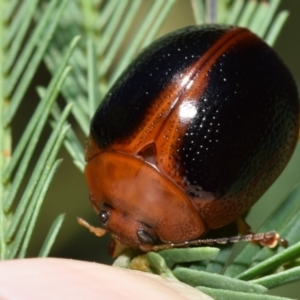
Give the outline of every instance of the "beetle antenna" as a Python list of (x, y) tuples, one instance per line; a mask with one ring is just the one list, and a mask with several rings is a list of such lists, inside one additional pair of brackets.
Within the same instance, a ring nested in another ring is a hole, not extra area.
[(234, 243), (242, 241), (249, 242), (258, 243), (264, 246), (268, 246), (269, 248), (273, 248), (280, 244), (283, 246), (287, 246), (287, 241), (279, 236), (279, 234), (275, 231), (271, 231), (264, 233), (260, 233), (254, 234), (252, 233), (244, 235), (211, 239), (201, 239), (189, 241), (182, 243), (174, 243), (158, 245), (152, 247), (151, 250), (153, 251), (157, 251), (174, 248), (180, 248), (192, 246), (210, 245)]
[(77, 220), (78, 224), (88, 229), (90, 232), (95, 234), (96, 236), (101, 237), (106, 233), (106, 230), (102, 228), (98, 227), (95, 227), (91, 225), (86, 221), (83, 219), (79, 217), (77, 217)]

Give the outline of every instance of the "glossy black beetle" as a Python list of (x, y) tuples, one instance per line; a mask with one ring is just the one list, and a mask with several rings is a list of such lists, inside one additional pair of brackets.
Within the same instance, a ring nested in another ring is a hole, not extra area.
[(299, 102), (297, 89), (290, 72), (270, 47), (247, 29), (225, 26), (212, 26), (205, 25), (184, 28), (162, 37), (142, 52), (113, 86), (96, 112), (91, 123), (91, 133), (86, 152), (87, 165), (85, 172), (92, 205), (100, 215), (104, 228), (123, 244), (149, 251), (154, 244), (188, 242), (204, 236), (210, 230), (219, 228), (240, 219), (277, 178), (291, 157), (297, 141), (299, 126)]

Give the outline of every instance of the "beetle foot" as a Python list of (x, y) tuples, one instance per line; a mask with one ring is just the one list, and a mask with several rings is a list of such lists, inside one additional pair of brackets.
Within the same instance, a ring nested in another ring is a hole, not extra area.
[[(277, 232), (273, 231), (270, 232), (268, 232), (261, 235), (263, 235), (263, 239), (258, 241), (260, 245), (269, 247), (270, 248), (275, 248), (278, 244), (284, 247), (287, 247), (288, 245), (288, 241), (283, 238), (281, 238), (279, 234)], [(252, 240), (255, 242), (256, 242), (256, 240)], [(261, 234), (256, 234), (259, 235)]]

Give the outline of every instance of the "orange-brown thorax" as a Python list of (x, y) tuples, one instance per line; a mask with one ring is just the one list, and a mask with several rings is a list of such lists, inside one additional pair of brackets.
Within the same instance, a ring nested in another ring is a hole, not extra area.
[[(193, 239), (201, 235), (205, 229), (202, 221), (199, 215), (185, 194), (171, 181), (152, 165), (137, 157), (129, 155), (113, 152), (105, 152), (99, 154), (91, 159), (87, 166), (85, 171), (91, 195), (90, 194), (92, 204), (98, 213), (104, 208), (109, 214), (109, 218), (104, 227), (111, 232), (124, 243), (137, 246), (141, 243), (137, 235), (137, 230), (143, 230), (154, 239), (157, 239), (166, 243), (170, 242), (175, 243), (182, 242)], [(101, 173), (97, 171), (101, 169)]]

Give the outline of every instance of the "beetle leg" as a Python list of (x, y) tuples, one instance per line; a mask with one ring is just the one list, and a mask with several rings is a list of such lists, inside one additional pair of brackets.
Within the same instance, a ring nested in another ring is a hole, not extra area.
[(275, 231), (270, 231), (270, 232), (254, 234), (250, 234), (238, 236), (219, 238), (205, 239), (201, 239), (189, 241), (182, 243), (174, 243), (158, 245), (151, 248), (151, 251), (158, 251), (166, 249), (177, 248), (181, 248), (193, 246), (212, 245), (219, 244), (223, 244), (234, 243), (242, 241), (259, 243), (264, 246), (268, 246), (268, 247), (272, 248), (276, 247), (279, 243), (284, 246), (286, 246), (286, 242), (284, 239), (280, 238), (279, 234)]
[[(275, 232), (277, 234), (273, 235), (269, 235), (269, 233), (255, 234), (251, 231), (251, 227), (241, 218), (240, 218), (235, 221), (235, 222), (237, 226), (239, 233), (245, 236), (250, 236), (254, 237), (248, 241), (254, 243), (258, 243), (262, 246), (266, 246), (270, 248), (274, 248), (275, 247), (279, 244), (285, 247), (287, 246), (288, 242), (284, 238), (280, 238), (279, 234), (275, 231), (271, 231), (271, 233)], [(266, 236), (261, 239), (261, 235), (265, 235)]]
[(252, 233), (251, 231), (251, 227), (247, 224), (245, 220), (241, 218), (238, 218), (235, 222), (239, 233), (243, 235), (244, 235)]

